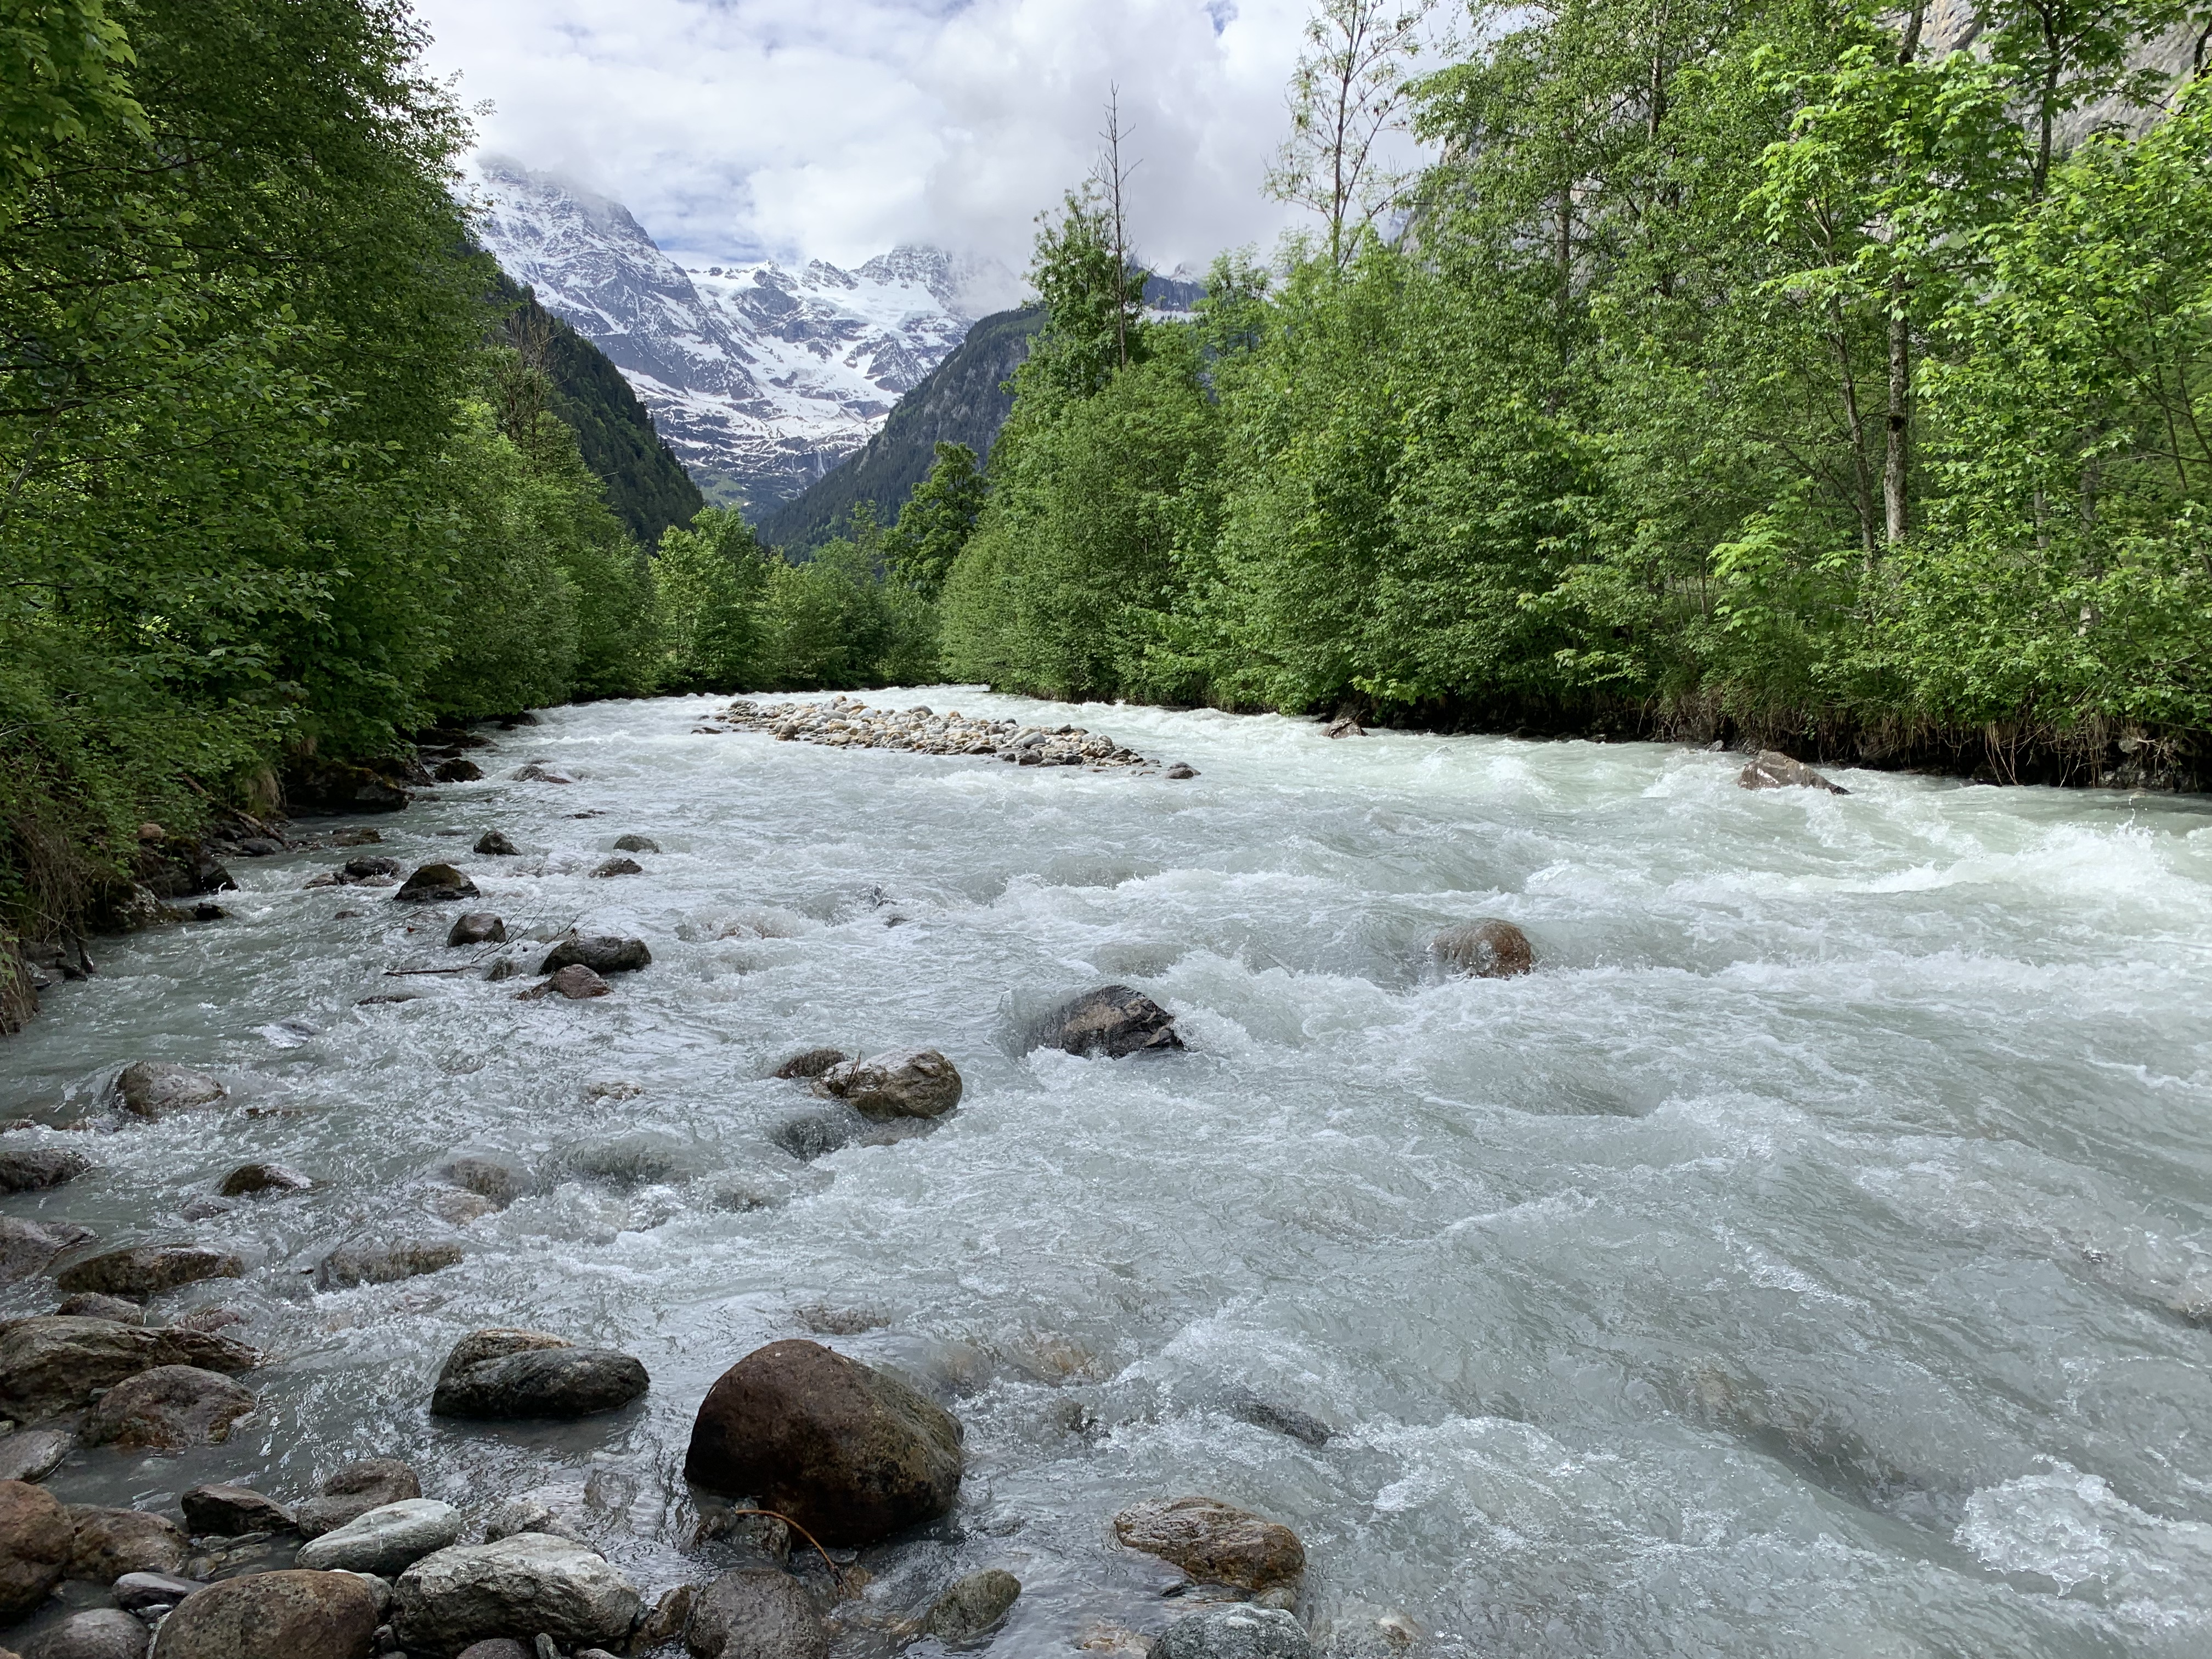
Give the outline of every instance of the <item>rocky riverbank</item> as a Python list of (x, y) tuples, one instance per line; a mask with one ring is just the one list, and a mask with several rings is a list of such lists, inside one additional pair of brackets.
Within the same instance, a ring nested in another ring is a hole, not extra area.
[[(901, 750), (934, 755), (988, 757), (1021, 765), (1158, 769), (1161, 764), (1115, 743), (1112, 738), (1074, 726), (1042, 726), (969, 717), (954, 709), (941, 714), (921, 704), (902, 710), (872, 708), (857, 699), (840, 696), (827, 702), (793, 702), (764, 706), (743, 699), (734, 702), (717, 717), (727, 730), (765, 732), (781, 741), (799, 741), (842, 748)], [(1195, 776), (1189, 767), (1176, 763), (1166, 768), (1169, 776)]]

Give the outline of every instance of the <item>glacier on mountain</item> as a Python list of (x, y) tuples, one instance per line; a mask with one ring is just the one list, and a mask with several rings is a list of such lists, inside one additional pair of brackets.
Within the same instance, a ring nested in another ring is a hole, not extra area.
[(607, 355), (633, 386), (661, 433), (711, 499), (740, 506), (756, 520), (836, 465), (879, 428), (898, 396), (924, 378), (1013, 284), (1004, 269), (960, 260), (939, 249), (903, 246), (848, 271), (817, 259), (793, 272), (770, 262), (732, 264), (663, 252), (622, 204), (507, 160), (480, 157), (468, 182), (479, 240), (503, 269)]

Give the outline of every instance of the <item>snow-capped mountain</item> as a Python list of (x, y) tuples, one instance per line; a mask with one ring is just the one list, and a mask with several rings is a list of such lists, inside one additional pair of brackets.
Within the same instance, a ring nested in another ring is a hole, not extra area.
[(899, 247), (848, 272), (818, 259), (793, 272), (773, 264), (692, 264), (660, 249), (621, 204), (509, 161), (483, 158), (471, 179), (482, 242), (510, 276), (533, 287), (541, 303), (594, 343), (624, 373), (666, 440), (711, 498), (743, 506), (756, 519), (801, 490), (867, 441), (902, 393), (922, 380), (958, 343), (1007, 282), (1006, 274), (927, 247)]

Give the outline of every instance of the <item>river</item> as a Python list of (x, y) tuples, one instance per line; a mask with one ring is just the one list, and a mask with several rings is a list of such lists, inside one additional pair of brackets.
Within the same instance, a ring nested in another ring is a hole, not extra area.
[[(678, 1471), (693, 1411), (713, 1378), (759, 1344), (803, 1334), (907, 1373), (966, 1424), (969, 1474), (951, 1522), (868, 1558), (883, 1610), (918, 1606), (952, 1571), (1006, 1565), (1027, 1586), (997, 1651), (1042, 1655), (1160, 1626), (1171, 1569), (1115, 1547), (1108, 1521), (1131, 1500), (1207, 1492), (1293, 1526), (1309, 1550), (1305, 1609), (1317, 1630), (1401, 1611), (1446, 1656), (2187, 1656), (2212, 1650), (2212, 804), (1843, 772), (1852, 793), (1737, 789), (1739, 757), (1664, 746), (1391, 734), (1330, 742), (1311, 721), (1029, 702), (934, 687), (866, 700), (1085, 726), (1200, 774), (1186, 781), (692, 733), (714, 702), (670, 698), (553, 710), (476, 755), (489, 775), (370, 823), (402, 865), (455, 858), (514, 935), (637, 934), (655, 960), (596, 1001), (514, 1000), (527, 982), (385, 973), (453, 963), (443, 926), (371, 888), (303, 888), (345, 850), (237, 861), (228, 920), (94, 943), (100, 968), (0, 1051), (0, 1112), (59, 1123), (93, 1113), (121, 1064), (151, 1056), (213, 1069), (234, 1086), (229, 1103), (116, 1133), (18, 1132), (91, 1153), (96, 1172), (4, 1211), (93, 1227), (103, 1243), (204, 1240), (244, 1253), (246, 1278), (187, 1287), (160, 1307), (233, 1306), (273, 1361), (234, 1443), (172, 1458), (80, 1450), (49, 1485), (70, 1500), (155, 1504), (222, 1476), (296, 1498), (349, 1457), (407, 1456), (431, 1495), (477, 1509), (523, 1492), (545, 1496), (652, 1593), (713, 1565)], [(641, 1407), (559, 1429), (446, 1425), (424, 1413), (436, 1366), (463, 1333), (523, 1324), (635, 1353), (653, 1379)], [(965, 1075), (961, 1109), (927, 1134), (796, 1160), (772, 1136), (810, 1103), (774, 1066), (821, 1043), (858, 1053), (934, 1045)], [(1026, 1026), (1058, 1000), (1108, 981), (1137, 985), (1176, 1012), (1188, 1052), (1116, 1061), (1022, 1050)], [(318, 1294), (307, 1271), (341, 1239), (458, 1236), (461, 1264), (404, 1282)], [(1515, 981), (1443, 980), (1425, 963), (1434, 931), (1483, 915), (1520, 923), (1540, 967)], [(458, 1229), (433, 1217), (436, 1170), (464, 1151), (526, 1169), (534, 1191)], [(264, 1158), (308, 1170), (316, 1190), (185, 1219), (230, 1167)], [(588, 877), (625, 831), (656, 841), (638, 876)], [(1333, 1431), (1318, 1447), (1267, 1426), (1254, 1401), (1308, 1414)], [(50, 1310), (51, 1280), (9, 1286), (0, 1313)], [(532, 759), (567, 769), (574, 786), (511, 781)], [(523, 856), (469, 854), (495, 827)]]

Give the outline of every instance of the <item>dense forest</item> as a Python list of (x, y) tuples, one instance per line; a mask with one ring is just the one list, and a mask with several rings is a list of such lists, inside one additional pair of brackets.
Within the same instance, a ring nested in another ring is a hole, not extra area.
[[(1047, 216), (1032, 272), (1043, 315), (988, 461), (950, 443), (890, 523), (858, 504), (842, 535), (794, 562), (696, 495), (544, 317), (473, 248), (455, 166), (471, 136), (401, 0), (3, 0), (0, 183), (0, 930), (39, 936), (125, 918), (138, 878), (217, 814), (343, 799), (345, 775), (404, 776), (418, 729), (586, 696), (969, 680), (1039, 694), (1334, 713), (1410, 723), (1732, 738), (1875, 762), (2121, 783), (2202, 780), (2212, 722), (2212, 435), (2195, 399), (2212, 361), (2212, 98), (2198, 83), (2207, 22), (2180, 0), (1991, 0), (1940, 10), (1836, 0), (1551, 0), (1463, 19), (1461, 46), (1416, 51), (1437, 13), (1326, 0), (1315, 11), (1272, 190), (1314, 210), (1305, 240), (1218, 261), (1193, 320), (1148, 308), (1118, 161)], [(1442, 159), (1401, 176), (1376, 161), (1401, 125)]]
[[(1413, 72), (1407, 18), (1358, 0), (1331, 0), (1316, 16), (1277, 189), (1319, 210), (1315, 238), (1272, 268), (1223, 261), (1196, 325), (1147, 322), (1117, 280), (1109, 196), (1071, 196), (1034, 273), (1053, 314), (989, 466), (989, 499), (943, 591), (945, 674), (1042, 694), (1319, 710), (1431, 723), (1732, 738), (1870, 761), (1946, 763), (1994, 775), (2135, 781), (2203, 776), (2212, 717), (2212, 428), (2196, 402), (2212, 362), (2212, 103), (2195, 78), (2208, 20), (2166, 0), (1995, 0), (1944, 10), (1949, 40), (1933, 37), (1927, 9), (1835, 0), (1556, 0), (1483, 18), (1482, 47)], [(1414, 179), (1362, 182), (1358, 123), (1397, 100), (1443, 159)]]

